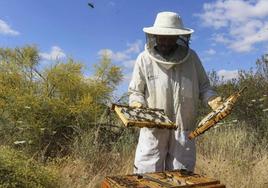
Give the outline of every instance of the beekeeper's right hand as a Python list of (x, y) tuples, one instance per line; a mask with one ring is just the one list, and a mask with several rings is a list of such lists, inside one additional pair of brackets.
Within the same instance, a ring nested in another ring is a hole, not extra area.
[(208, 105), (214, 110), (216, 110), (219, 106), (223, 104), (222, 97), (218, 96), (216, 97), (215, 97), (208, 101)]
[(141, 108), (143, 105), (141, 103), (137, 102), (132, 102), (130, 105), (130, 107)]

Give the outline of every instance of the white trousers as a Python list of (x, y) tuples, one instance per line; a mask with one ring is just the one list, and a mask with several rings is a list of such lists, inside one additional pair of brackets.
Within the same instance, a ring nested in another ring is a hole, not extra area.
[(143, 128), (140, 130), (140, 134), (135, 156), (134, 167), (134, 173), (142, 173), (162, 171), (166, 170), (185, 169), (189, 171), (194, 171), (195, 164), (196, 158), (196, 153), (195, 142), (188, 139), (187, 135), (189, 134), (189, 131), (170, 130), (166, 129), (148, 128)]

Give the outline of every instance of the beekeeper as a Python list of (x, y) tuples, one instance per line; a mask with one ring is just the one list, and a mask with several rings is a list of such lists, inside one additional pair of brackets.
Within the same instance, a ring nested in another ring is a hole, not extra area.
[(164, 109), (169, 118), (178, 126), (178, 130), (174, 130), (151, 128), (141, 128), (134, 163), (134, 173), (141, 173), (167, 170), (182, 169), (193, 171), (195, 166), (196, 154), (195, 143), (187, 138), (188, 133), (195, 129), (197, 113), (198, 100), (201, 99), (204, 103), (208, 103), (214, 110), (221, 102), (221, 98), (216, 96), (215, 92), (211, 89), (209, 81), (205, 71), (196, 52), (189, 47), (189, 39), (194, 30), (184, 27), (179, 15), (173, 12), (161, 12), (157, 14), (154, 25), (143, 29), (146, 35), (146, 42), (145, 49), (137, 58), (129, 88), (129, 100), (130, 106), (155, 108)]

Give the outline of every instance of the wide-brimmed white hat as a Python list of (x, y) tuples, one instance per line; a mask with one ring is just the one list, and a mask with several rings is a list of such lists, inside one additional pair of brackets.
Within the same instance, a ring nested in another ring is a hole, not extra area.
[(182, 20), (178, 14), (173, 12), (161, 12), (159, 13), (158, 13), (153, 26), (151, 27), (147, 27), (143, 28), (143, 31), (146, 33), (156, 35), (186, 35), (190, 34), (194, 32), (194, 30), (189, 28), (185, 28), (183, 24)]

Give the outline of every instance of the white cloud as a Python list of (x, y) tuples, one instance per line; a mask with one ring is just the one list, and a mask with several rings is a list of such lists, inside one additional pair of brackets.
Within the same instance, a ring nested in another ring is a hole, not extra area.
[(215, 33), (212, 37), (215, 42), (217, 42), (222, 43), (227, 45), (231, 43), (233, 41), (229, 39), (228, 39), (226, 35), (222, 33), (219, 34), (218, 32), (216, 35)]
[(125, 67), (130, 68), (132, 68), (134, 64), (134, 61), (132, 57), (133, 55), (137, 55), (140, 51), (141, 53), (142, 45), (142, 41), (140, 40), (138, 40), (133, 43), (128, 43), (127, 45), (127, 49), (122, 51), (115, 52), (110, 49), (101, 49), (98, 53), (99, 56), (101, 56), (105, 54), (109, 56), (113, 61), (122, 63)]
[(6, 22), (0, 19), (0, 34), (8, 35), (12, 36), (16, 36), (20, 34), (19, 32), (12, 29), (11, 28)]
[(213, 36), (214, 41), (221, 43), (232, 49), (237, 52), (247, 52), (253, 49), (255, 44), (259, 43), (263, 43), (268, 42), (268, 1), (266, 0), (244, 1), (246, 0), (217, 0), (216, 2), (208, 3), (203, 4), (203, 13), (198, 15), (201, 19), (204, 25), (208, 27), (212, 27), (220, 33)]
[(237, 78), (238, 76), (238, 70), (229, 70), (221, 69), (223, 70), (219, 70), (217, 73), (220, 78), (223, 78), (223, 80), (230, 80), (234, 78)]
[(108, 5), (113, 7), (114, 5), (115, 7), (115, 2), (111, 1), (108, 3)]
[(41, 57), (42, 58), (46, 60), (50, 60), (53, 61), (58, 60), (64, 58), (66, 58), (66, 54), (64, 52), (61, 48), (57, 46), (54, 46), (50, 49), (52, 50), (48, 53), (39, 53), (39, 54)]
[(134, 59), (131, 60), (125, 61), (124, 60), (123, 65), (128, 68), (133, 68), (135, 64), (136, 60)]
[(101, 49), (98, 53), (99, 56), (105, 55), (105, 54), (113, 60), (113, 61), (120, 62), (127, 60), (130, 58), (128, 54), (123, 52), (114, 52), (110, 49)]
[(214, 49), (209, 49), (204, 52), (209, 55), (213, 55), (217, 53), (216, 52)]
[(135, 53), (136, 54), (140, 52), (142, 47), (142, 41), (141, 40), (137, 40), (137, 41), (133, 43), (129, 43), (127, 44), (128, 48), (125, 52), (128, 53)]

